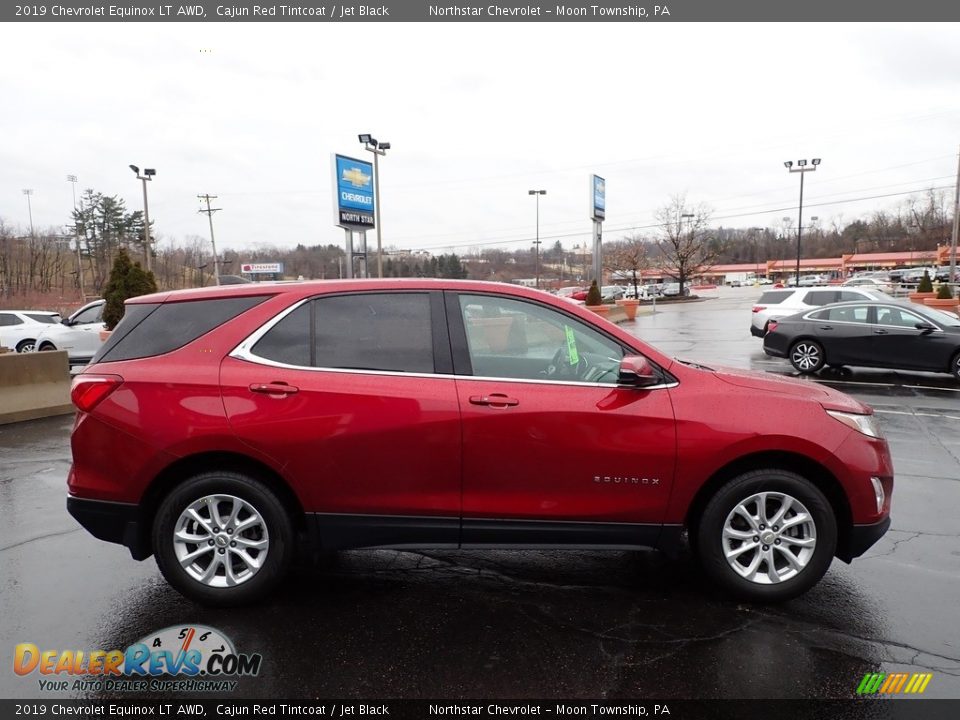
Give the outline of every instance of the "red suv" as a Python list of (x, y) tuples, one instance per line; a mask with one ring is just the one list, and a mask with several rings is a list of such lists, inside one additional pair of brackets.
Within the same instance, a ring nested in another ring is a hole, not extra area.
[(366, 280), (243, 285), (155, 294), (128, 301), (125, 318), (72, 387), (78, 412), (73, 432), (68, 511), (97, 538), (126, 545), (136, 560), (154, 555), (165, 578), (181, 593), (204, 604), (233, 605), (261, 598), (279, 582), (299, 549), (483, 547), (659, 548), (669, 553), (688, 543), (711, 578), (737, 597), (760, 601), (793, 598), (819, 581), (835, 556), (850, 562), (887, 531), (894, 470), (870, 407), (823, 386), (739, 370), (717, 370), (672, 359), (590, 312), (540, 291), (483, 282)]

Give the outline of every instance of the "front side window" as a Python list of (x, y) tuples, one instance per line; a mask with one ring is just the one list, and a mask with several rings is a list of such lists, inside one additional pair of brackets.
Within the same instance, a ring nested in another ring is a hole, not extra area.
[(838, 291), (811, 291), (808, 292), (804, 301), (807, 305), (820, 306), (832, 303), (837, 301)]
[(102, 322), (103, 303), (98, 305), (86, 308), (73, 317), (72, 322), (74, 325), (81, 324), (97, 323)]
[(591, 382), (616, 384), (624, 350), (619, 344), (581, 322), (563, 313), (532, 303), (499, 297), (478, 295), (460, 295), (459, 300), (472, 368), (474, 376), (521, 379)]
[(888, 307), (879, 307), (877, 310), (877, 324), (891, 326), (910, 328), (914, 328), (916, 324), (926, 322), (916, 315), (900, 308)]

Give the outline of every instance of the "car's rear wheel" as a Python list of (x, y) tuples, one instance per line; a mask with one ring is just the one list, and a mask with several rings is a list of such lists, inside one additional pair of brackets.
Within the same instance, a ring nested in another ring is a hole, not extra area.
[(951, 373), (956, 380), (960, 381), (960, 352), (958, 352), (953, 358), (951, 362)]
[(16, 351), (19, 353), (33, 352), (36, 348), (36, 341), (33, 339), (25, 339), (16, 345)]
[(783, 601), (800, 595), (818, 582), (829, 567), (835, 552), (837, 537), (836, 519), (829, 501), (813, 483), (798, 474), (778, 469), (765, 469), (744, 473), (723, 486), (711, 499), (704, 510), (697, 533), (698, 555), (706, 573), (722, 587), (737, 597), (751, 601)]
[(177, 486), (161, 503), (153, 527), (152, 543), (158, 566), (169, 583), (183, 595), (205, 605), (232, 606), (250, 603), (262, 598), (279, 583), (288, 570), (293, 553), (294, 534), (289, 513), (273, 492), (261, 482), (238, 473), (218, 471), (200, 474)]
[(825, 361), (823, 348), (821, 344), (813, 340), (805, 339), (794, 343), (789, 352), (789, 359), (794, 368), (799, 372), (805, 374), (816, 372), (822, 368)]

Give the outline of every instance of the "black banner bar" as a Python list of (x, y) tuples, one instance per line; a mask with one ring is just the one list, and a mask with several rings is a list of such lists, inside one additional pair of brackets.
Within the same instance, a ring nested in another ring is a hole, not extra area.
[(640, 0), (573, 2), (479, 2), (412, 0), (394, 0), (362, 2), (336, 2), (312, 0), (290, 0), (283, 2), (241, 0), (231, 3), (202, 1), (186, 4), (131, 0), (39, 0), (0, 4), (0, 21), (39, 22), (316, 22), (324, 23), (403, 22), (667, 22), (865, 22), (919, 22), (960, 20), (960, 3), (937, 0), (842, 0), (806, 0), (799, 2), (760, 0)]
[(960, 700), (891, 699), (881, 696), (846, 700), (587, 700), (582, 699), (556, 700), (310, 700), (139, 700), (0, 700), (0, 719), (29, 718), (36, 720), (51, 720), (55, 718), (76, 718), (82, 720), (143, 717), (175, 719), (190, 718), (306, 718), (332, 720), (387, 718), (416, 720), (469, 717), (492, 718), (588, 718), (592, 720), (614, 718), (669, 718), (673, 720), (692, 720), (700, 718), (742, 720), (819, 720), (853, 718), (869, 720), (953, 720), (960, 716)]

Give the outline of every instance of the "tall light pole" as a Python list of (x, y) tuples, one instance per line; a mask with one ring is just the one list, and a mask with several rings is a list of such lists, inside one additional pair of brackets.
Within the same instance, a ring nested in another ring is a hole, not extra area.
[(151, 168), (145, 168), (142, 176), (138, 167), (132, 164), (128, 166), (136, 175), (137, 179), (141, 180), (143, 185), (144, 219), (144, 248), (145, 268), (148, 273), (151, 269), (151, 263), (150, 259), (151, 253), (150, 224), (148, 206), (147, 185), (147, 181), (151, 181), (156, 174), (156, 170)]
[(954, 212), (952, 232), (950, 258), (950, 269), (947, 282), (950, 283), (956, 282), (957, 255), (958, 243), (958, 233), (960, 233), (960, 153), (958, 153), (958, 167), (955, 191)]
[(540, 243), (539, 236), (539, 197), (546, 194), (547, 190), (529, 190), (527, 194), (535, 196), (536, 202), (536, 238), (534, 243), (535, 249), (535, 287), (539, 289), (539, 247)]
[[(84, 287), (80, 237), (79, 232), (79, 223), (74, 218), (74, 231), (76, 247), (77, 267), (77, 278), (79, 293), (80, 291), (81, 302), (85, 301)], [(72, 188), (73, 208), (75, 213), (77, 210), (77, 206), (75, 190), (78, 177), (73, 174), (68, 174), (65, 179), (72, 184)]]
[(32, 208), (30, 199), (34, 191), (31, 189), (23, 189), (22, 192), (27, 197), (28, 207), (28, 212), (30, 229), (30, 233), (31, 239), (34, 235), (34, 229), (32, 217)]
[(800, 196), (798, 218), (797, 241), (796, 280), (796, 286), (799, 287), (801, 250), (802, 220), (804, 173), (816, 170), (821, 161), (820, 157), (810, 160), (811, 166), (808, 167), (807, 159), (797, 160), (797, 168), (793, 167), (794, 163), (790, 160), (783, 163), (790, 173), (801, 173), (800, 178)]
[(385, 155), (392, 145), (388, 142), (379, 142), (369, 134), (359, 134), (359, 141), (364, 144), (364, 149), (374, 154), (374, 167), (375, 219), (377, 243), (377, 272), (378, 278), (383, 278), (381, 226), (378, 158)]
[[(678, 237), (682, 235), (683, 221), (686, 220), (694, 220), (695, 215), (691, 213), (679, 213), (682, 208), (678, 207)], [(680, 287), (681, 299), (684, 288), (684, 281), (686, 277), (677, 279), (680, 281)], [(693, 231), (691, 229), (691, 236), (690, 243), (692, 246), (692, 235)]]

